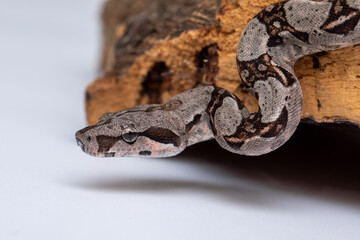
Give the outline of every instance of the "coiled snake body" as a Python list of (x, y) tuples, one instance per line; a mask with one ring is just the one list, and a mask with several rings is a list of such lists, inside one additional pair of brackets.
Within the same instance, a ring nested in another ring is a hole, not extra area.
[(177, 95), (164, 104), (142, 105), (118, 112), (104, 114), (95, 125), (84, 128), (76, 133), (77, 144), (88, 154), (102, 157), (125, 156), (139, 156), (166, 157), (176, 155), (190, 145), (214, 138), (224, 148), (235, 153), (245, 155), (261, 155), (275, 150), (287, 141), (297, 128), (302, 114), (302, 90), (293, 69), (294, 62), (300, 57), (318, 52), (349, 46), (360, 43), (360, 0), (289, 0), (269, 6), (256, 15), (247, 25), (239, 41), (236, 58), (239, 74), (245, 86), (258, 99), (259, 111), (251, 114), (236, 96), (227, 90), (212, 86), (199, 87)]

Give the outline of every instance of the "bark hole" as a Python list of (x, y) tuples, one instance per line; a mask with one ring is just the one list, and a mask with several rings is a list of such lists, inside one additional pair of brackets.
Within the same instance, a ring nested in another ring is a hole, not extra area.
[(195, 55), (195, 65), (197, 66), (196, 79), (195, 86), (204, 85), (215, 85), (215, 78), (219, 70), (218, 63), (218, 57), (219, 57), (217, 52), (218, 48), (217, 44), (212, 44), (205, 47), (199, 52)]
[(148, 101), (149, 104), (160, 103), (162, 102), (161, 94), (170, 87), (170, 83), (171, 77), (169, 73), (169, 69), (164, 62), (156, 62), (152, 68), (149, 71), (147, 75), (142, 83), (142, 90), (140, 94), (141, 98), (145, 96), (148, 96), (149, 100)]

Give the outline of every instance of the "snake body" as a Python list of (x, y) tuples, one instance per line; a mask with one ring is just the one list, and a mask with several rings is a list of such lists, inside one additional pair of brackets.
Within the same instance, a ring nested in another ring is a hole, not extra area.
[(100, 117), (98, 123), (78, 131), (76, 137), (79, 146), (88, 154), (101, 157), (132, 156), (168, 157), (178, 154), (188, 146), (199, 142), (215, 138), (221, 147), (235, 153), (245, 155), (261, 155), (275, 150), (287, 141), (295, 131), (300, 121), (302, 113), (302, 90), (293, 69), (295, 61), (300, 57), (318, 52), (340, 48), (360, 43), (360, 0), (289, 0), (271, 5), (260, 12), (248, 23), (239, 40), (236, 58), (239, 74), (245, 87), (257, 98), (259, 105), (258, 112), (250, 113), (243, 104), (233, 93), (215, 86), (206, 86), (195, 88), (177, 95), (164, 104), (141, 105), (114, 113), (107, 113)]

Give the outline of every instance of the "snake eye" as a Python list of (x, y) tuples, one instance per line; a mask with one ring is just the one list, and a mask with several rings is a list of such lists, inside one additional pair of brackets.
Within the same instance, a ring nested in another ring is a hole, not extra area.
[(128, 126), (130, 127), (126, 127), (122, 132), (122, 137), (124, 141), (128, 143), (132, 143), (136, 141), (138, 136), (138, 132), (136, 128), (134, 127)]

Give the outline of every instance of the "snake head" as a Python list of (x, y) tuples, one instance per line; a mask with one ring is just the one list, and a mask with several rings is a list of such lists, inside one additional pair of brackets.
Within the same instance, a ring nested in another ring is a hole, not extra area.
[(173, 111), (164, 110), (163, 105), (143, 105), (113, 113), (106, 113), (100, 117), (98, 121), (95, 125), (89, 126), (76, 132), (76, 139), (78, 144), (84, 152), (97, 157), (126, 157), (130, 156), (157, 157), (167, 157), (175, 155), (181, 152), (186, 146), (185, 124), (178, 114)]

